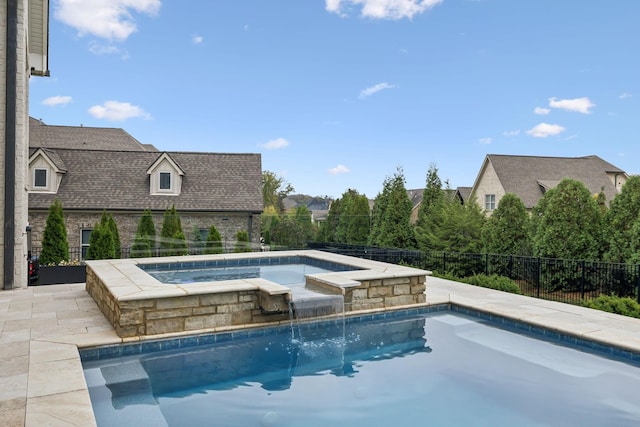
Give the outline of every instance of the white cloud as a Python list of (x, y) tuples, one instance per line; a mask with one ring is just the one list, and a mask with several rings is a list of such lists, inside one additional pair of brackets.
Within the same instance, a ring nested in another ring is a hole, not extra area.
[(391, 85), (385, 82), (386, 83), (380, 83), (373, 86), (367, 88), (361, 91), (359, 97), (360, 99), (365, 98), (385, 89), (391, 89), (395, 87), (394, 85)]
[(537, 107), (534, 109), (534, 113), (538, 115), (547, 115), (549, 114), (551, 110), (547, 108)]
[(93, 116), (100, 119), (105, 119), (111, 121), (123, 121), (132, 118), (140, 117), (146, 119), (150, 119), (151, 115), (138, 106), (134, 106), (127, 102), (111, 101), (107, 101), (100, 105), (96, 105), (89, 108), (89, 113)]
[(133, 11), (148, 15), (154, 15), (160, 10), (161, 0), (59, 0), (55, 8), (54, 17), (77, 30), (80, 37), (89, 34), (109, 40), (124, 41), (134, 32), (138, 30), (131, 12)]
[(583, 114), (587, 114), (591, 113), (590, 109), (596, 106), (590, 101), (588, 97), (577, 98), (573, 99), (565, 99), (559, 100), (555, 97), (549, 98), (549, 107), (563, 109), (567, 111), (578, 112)]
[(205, 39), (201, 36), (197, 35), (192, 38), (192, 42), (195, 44), (201, 44), (204, 40)]
[(43, 105), (54, 107), (60, 105), (64, 105), (68, 104), (72, 101), (72, 97), (70, 96), (54, 96), (45, 99), (40, 103)]
[(479, 141), (482, 144), (491, 144), (492, 140), (493, 142), (492, 138), (488, 137), (484, 137), (486, 138), (480, 138)]
[(405, 18), (411, 19), (414, 16), (425, 12), (442, 2), (444, 0), (325, 0), (325, 7), (327, 11), (342, 16), (347, 16), (345, 9), (349, 9), (361, 7), (361, 16), (367, 18), (397, 20)]
[[(99, 43), (95, 41), (91, 41), (89, 44), (89, 51), (96, 55), (104, 55), (119, 54), (123, 52), (116, 46), (112, 44), (105, 44)], [(129, 57), (126, 53), (122, 57)]]
[(626, 92), (622, 93), (619, 97), (619, 99), (623, 99), (630, 98), (633, 96), (629, 93)]
[(330, 169), (329, 168), (329, 173), (333, 175), (341, 174), (350, 172), (350, 170), (345, 166), (341, 164), (340, 164), (335, 167)]
[(288, 147), (289, 143), (286, 139), (282, 138), (276, 138), (276, 139), (268, 141), (267, 143), (259, 145), (262, 147), (268, 150), (274, 150), (283, 148)]
[(520, 130), (518, 128), (517, 130), (505, 131), (504, 130), (503, 135), (508, 137), (512, 137), (516, 136), (520, 134)]
[(565, 128), (559, 125), (553, 124), (541, 123), (526, 132), (533, 137), (541, 138), (545, 138), (549, 136), (557, 135), (565, 130)]

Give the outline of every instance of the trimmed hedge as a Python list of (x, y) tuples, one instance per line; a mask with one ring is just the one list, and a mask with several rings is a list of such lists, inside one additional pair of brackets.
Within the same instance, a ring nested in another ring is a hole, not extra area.
[(604, 295), (601, 295), (594, 299), (584, 301), (583, 306), (608, 312), (636, 318), (640, 318), (640, 305), (634, 299), (627, 297), (620, 297)]

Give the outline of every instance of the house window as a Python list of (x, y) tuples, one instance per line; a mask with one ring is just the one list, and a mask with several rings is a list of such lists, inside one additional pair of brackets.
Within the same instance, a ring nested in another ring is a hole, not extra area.
[(34, 170), (34, 188), (46, 188), (47, 186), (47, 169), (37, 168), (35, 169)]
[(81, 253), (82, 259), (86, 259), (86, 257), (90, 241), (90, 237), (92, 230), (93, 229), (82, 229), (81, 232)]
[(486, 194), (485, 197), (485, 210), (491, 211), (496, 209), (495, 201), (495, 194)]
[(160, 181), (160, 187), (159, 185), (160, 190), (171, 190), (171, 173), (169, 172), (161, 172), (159, 173)]
[(202, 241), (206, 241), (208, 237), (209, 231), (209, 229), (205, 228), (200, 228), (199, 231), (200, 237)]

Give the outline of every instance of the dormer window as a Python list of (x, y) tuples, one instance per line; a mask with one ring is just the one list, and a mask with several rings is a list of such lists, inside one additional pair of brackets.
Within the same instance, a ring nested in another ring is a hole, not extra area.
[(159, 175), (160, 180), (159, 185), (159, 189), (161, 190), (165, 190), (170, 191), (171, 189), (171, 173), (169, 172), (160, 172)]
[(35, 168), (34, 171), (34, 177), (33, 186), (34, 188), (45, 189), (48, 187), (47, 180), (48, 170), (44, 168)]
[(180, 194), (182, 181), (184, 174), (183, 170), (179, 166), (171, 157), (168, 153), (162, 153), (148, 169), (147, 173), (150, 177), (149, 183), (150, 185), (150, 194), (154, 195), (171, 196), (176, 196)]

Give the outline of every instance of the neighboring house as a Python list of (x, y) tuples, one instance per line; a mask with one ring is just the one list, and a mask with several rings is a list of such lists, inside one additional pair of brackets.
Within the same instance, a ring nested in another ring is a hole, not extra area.
[(555, 187), (562, 179), (569, 178), (582, 182), (594, 195), (603, 190), (608, 204), (616, 196), (628, 178), (627, 174), (619, 168), (594, 155), (582, 157), (547, 157), (504, 155), (489, 154), (485, 158), (471, 191), (470, 198), (475, 198), (480, 206), (489, 214), (497, 207), (502, 197), (507, 193), (517, 194), (529, 211), (535, 206), (546, 191)]
[(454, 195), (458, 200), (460, 203), (464, 205), (469, 199), (470, 195), (471, 195), (472, 187), (457, 187)]
[(332, 199), (325, 197), (315, 197), (304, 195), (291, 195), (283, 198), (283, 205), (286, 211), (294, 210), (300, 206), (306, 206), (311, 214), (311, 219), (313, 223), (320, 223), (326, 221), (332, 201)]
[(49, 0), (17, 0), (0, 3), (0, 163), (0, 256), (0, 285), (3, 290), (27, 286), (27, 262), (28, 254), (27, 223), (28, 195), (26, 190), (28, 145), (29, 80), (31, 76), (48, 76), (48, 22)]
[(33, 247), (39, 247), (50, 205), (57, 199), (62, 202), (70, 247), (82, 247), (84, 254), (89, 243), (90, 232), (105, 210), (114, 216), (123, 247), (129, 247), (133, 242), (138, 222), (145, 209), (151, 209), (158, 237), (161, 230), (164, 211), (174, 205), (179, 214), (183, 230), (188, 240), (196, 239), (195, 230), (205, 239), (210, 225), (215, 224), (229, 250), (235, 243), (236, 232), (243, 230), (248, 232), (251, 242), (259, 246), (260, 228), (260, 215), (263, 209), (261, 155), (257, 154), (241, 154), (186, 152), (161, 152), (151, 145), (142, 144), (122, 129), (61, 126), (50, 126), (31, 118), (30, 124), (29, 175), (29, 222), (32, 228)]

